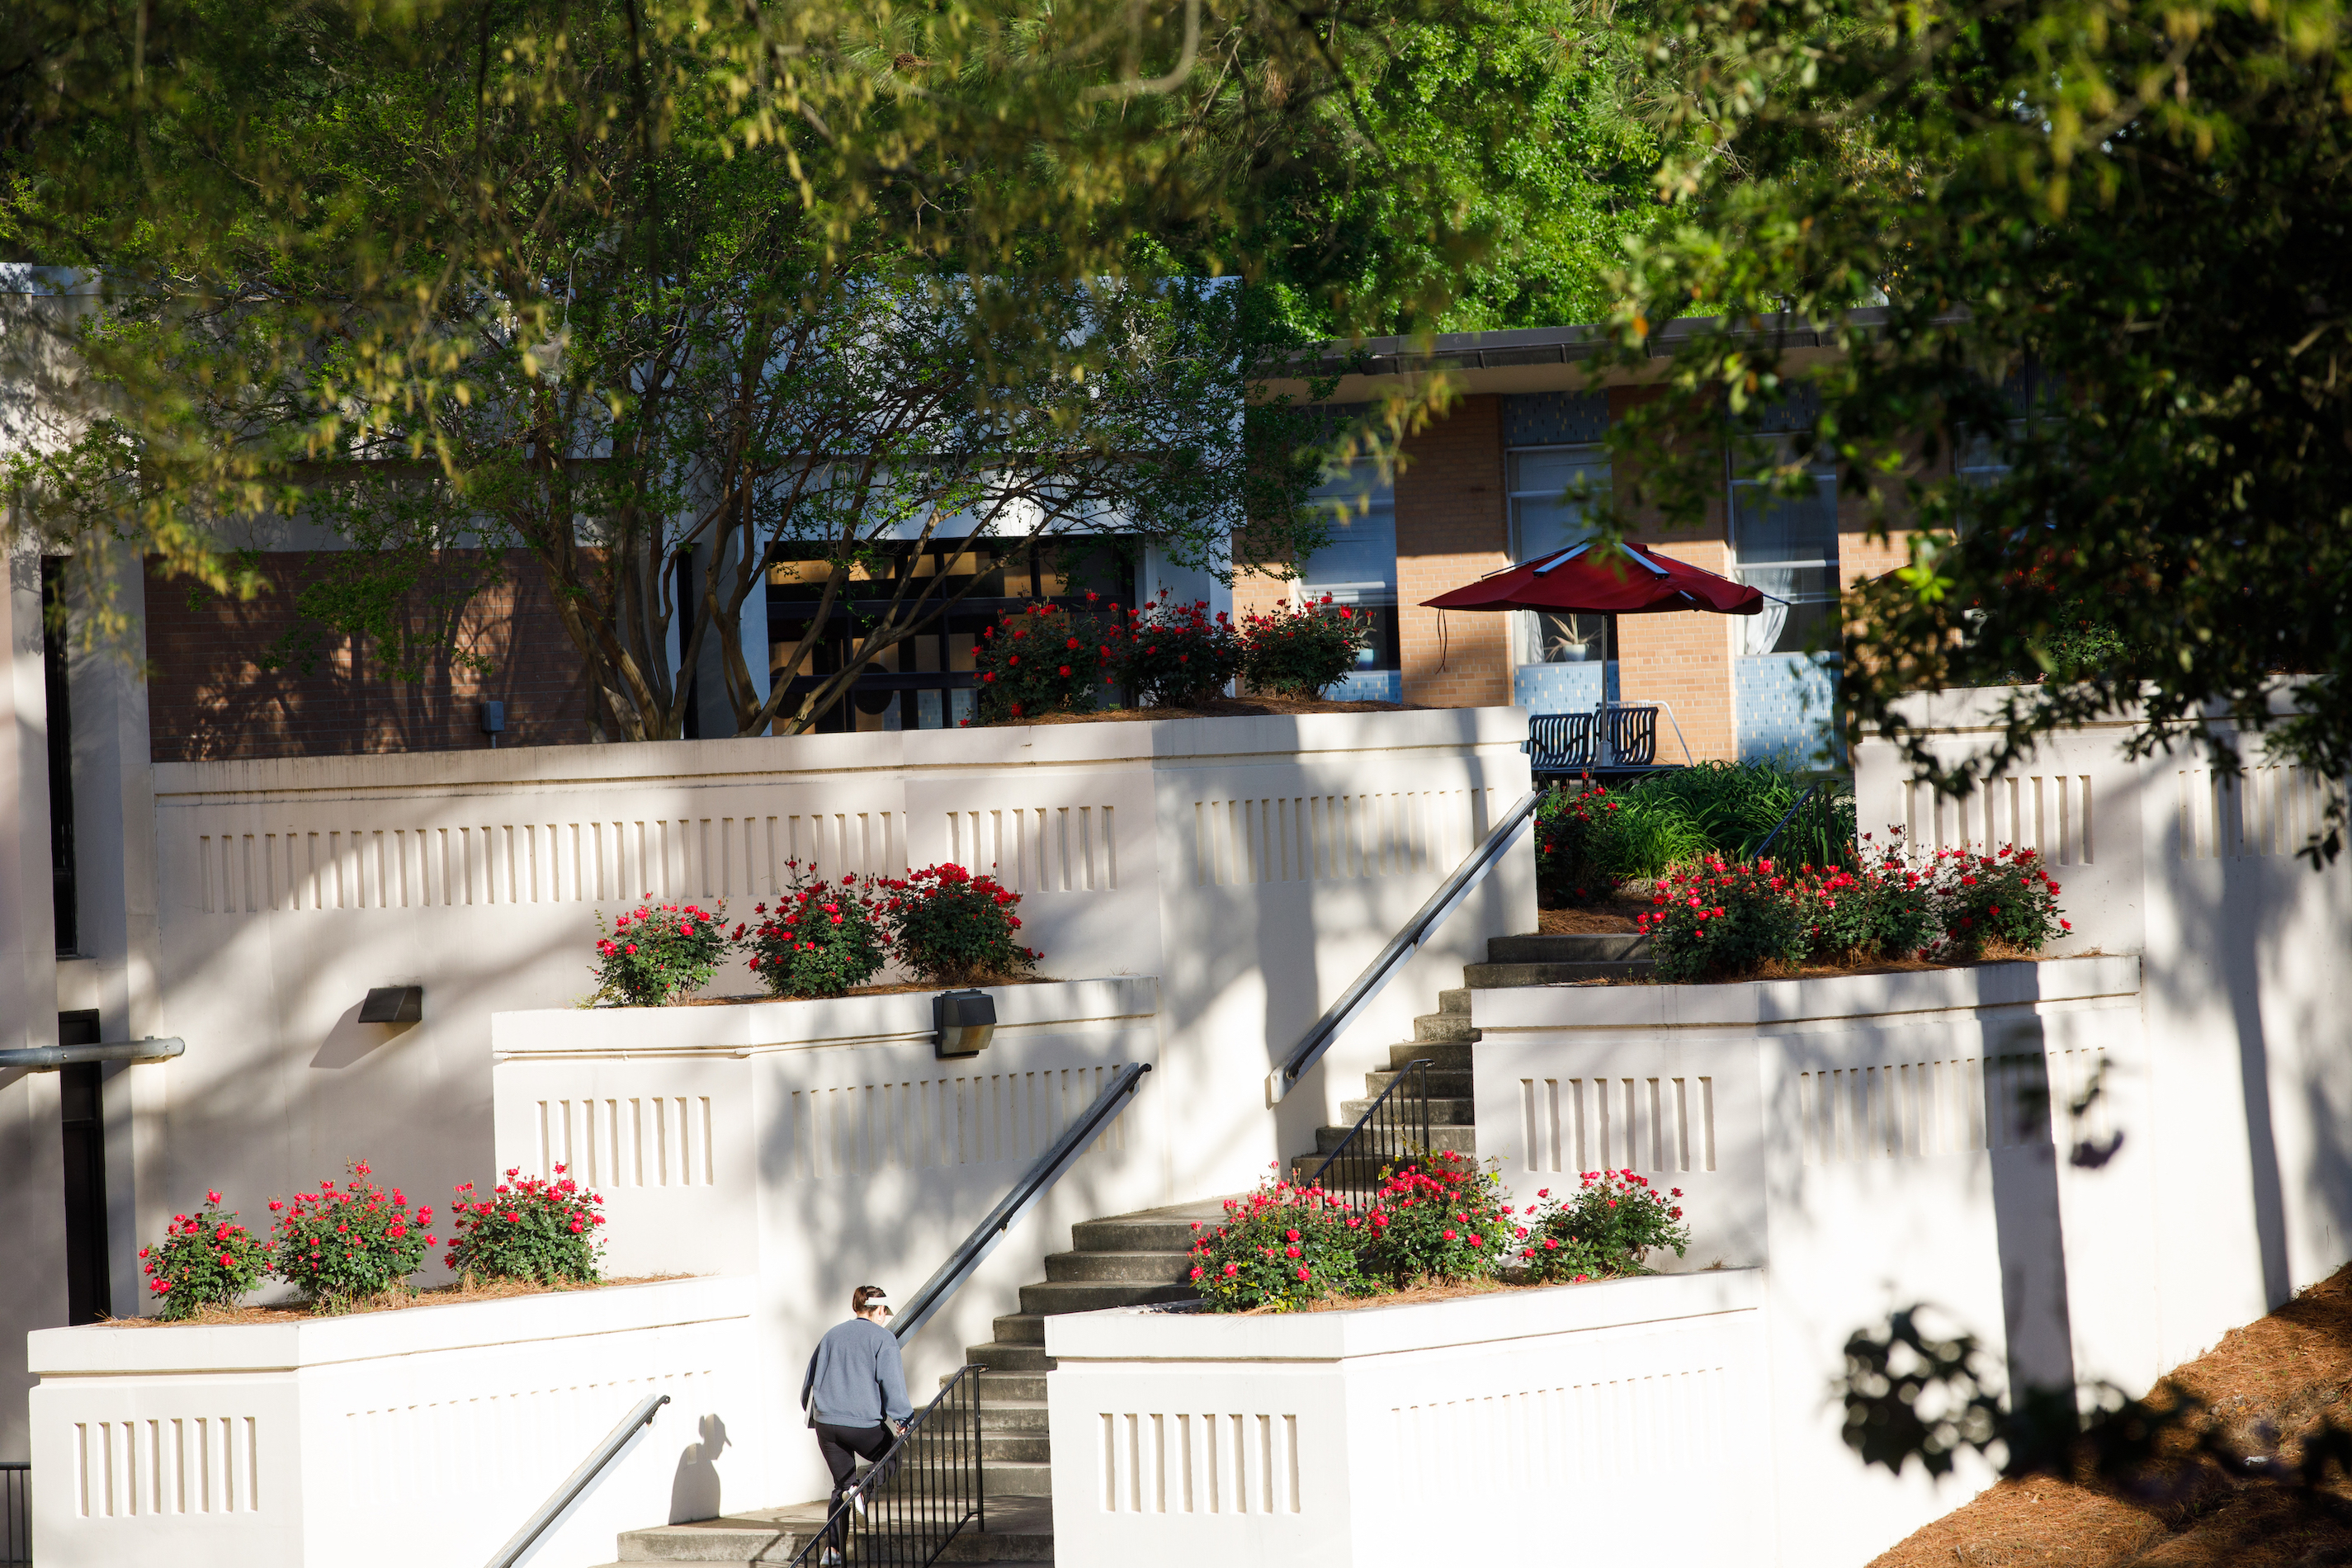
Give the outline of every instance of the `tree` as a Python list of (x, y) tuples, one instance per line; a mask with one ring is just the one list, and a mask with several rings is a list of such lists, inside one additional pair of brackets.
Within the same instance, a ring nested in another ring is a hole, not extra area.
[[(1664, 381), (1678, 395), (1650, 405), (1616, 438), (1643, 459), (1646, 497), (1686, 516), (1720, 479), (1727, 437), (1743, 468), (1793, 489), (1814, 450), (1833, 454), (1847, 492), (1867, 499), (1883, 531), (1908, 537), (1910, 565), (1850, 595), (1844, 684), (1855, 727), (1903, 739), (1918, 771), (1954, 791), (2008, 765), (2051, 729), (2123, 713), (2134, 753), (2197, 744), (2225, 770), (2240, 763), (2217, 719), (2266, 732), (2269, 751), (2339, 780), (2351, 769), (2352, 294), (2352, 56), (2338, 5), (2050, 0), (1912, 6), (1885, 0), (1801, 0), (1772, 6), (1683, 0), (1663, 14), (1647, 46), (1652, 80), (1677, 147), (1658, 177), (1675, 215), (1637, 253), (1612, 321), (1620, 363), (1645, 361), (1654, 323), (1704, 308), (1719, 326), (1679, 342)], [(1939, 760), (1899, 705), (1917, 689), (2002, 684), (2022, 671), (2000, 745), (1956, 765)], [(1736, 437), (1746, 412), (1803, 384), (1820, 414), (1788, 461)], [(2337, 851), (2341, 797), (2310, 848), (2315, 863)], [(1791, 358), (1818, 335), (1842, 354), (1809, 369)], [(1853, 310), (1884, 303), (1883, 322), (1858, 325)]]
[[(1220, 232), (1271, 128), (1314, 110), (1393, 22), (1444, 21), (1444, 4), (1410, 0), (1309, 16), (1276, 0), (1148, 16), (1125, 6), (866, 11), (848, 5), (714, 13), (695, 3), (226, 6), (214, 0), (121, 9), (19, 0), (6, 34), (26, 50), (5, 68), (23, 89), (7, 132), (6, 238), (104, 289), (73, 342), (101, 390), (77, 440), (16, 457), (16, 521), (89, 553), (110, 539), (149, 551), (219, 590), (247, 586), (218, 539), (230, 520), (267, 510), (333, 522), (361, 547), (305, 605), (327, 625), (380, 638), (423, 569), (468, 546), (528, 548), (550, 579), (610, 735), (679, 733), (684, 680), (707, 640), (727, 649), (726, 687), (743, 732), (814, 717), (760, 700), (731, 619), (772, 559), (815, 552), (839, 584), (914, 538), (1038, 536), (1108, 518), (1181, 557), (1221, 567), (1244, 524), (1276, 555), (1311, 548), (1318, 525), (1293, 502), (1313, 466), (1280, 412), (1239, 421), (1255, 342), (1233, 296), (1149, 239)], [(868, 660), (939, 610), (938, 581), (906, 573), (860, 645)], [(677, 561), (699, 563), (680, 603)]]

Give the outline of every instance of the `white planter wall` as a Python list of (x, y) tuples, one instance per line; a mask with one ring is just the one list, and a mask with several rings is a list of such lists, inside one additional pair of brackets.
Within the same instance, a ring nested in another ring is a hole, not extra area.
[(43, 1568), (113, 1568), (131, 1563), (170, 1563), (177, 1568), (394, 1568), (484, 1563), (647, 1394), (672, 1400), (522, 1561), (532, 1568), (580, 1568), (611, 1561), (616, 1531), (771, 1501), (758, 1487), (775, 1412), (739, 1373), (754, 1352), (752, 1283), (740, 1279), (688, 1280), (276, 1324), (52, 1329), (31, 1334), (35, 1554)]
[[(1962, 801), (1941, 800), (1911, 781), (1892, 745), (1868, 741), (1855, 752), (1860, 825), (1905, 822), (1925, 845), (2034, 843), (2053, 863), (2074, 937), (2060, 950), (2144, 954), (2146, 1042), (2153, 1069), (2137, 1086), (2143, 1099), (2116, 1128), (2162, 1156), (2150, 1168), (2154, 1262), (2163, 1279), (2155, 1300), (2129, 1304), (2162, 1365), (2178, 1363), (2336, 1268), (2352, 1247), (2352, 855), (2316, 873), (2296, 853), (2341, 785), (2270, 755), (2261, 736), (2215, 726), (2239, 745), (2246, 771), (2239, 781), (2217, 773), (2195, 748), (2132, 761), (2120, 749), (2130, 725), (2116, 721), (2046, 739), (2028, 762)], [(1914, 700), (1909, 712), (1947, 761), (1980, 753), (1993, 744), (2003, 689), (1948, 692)]]
[(1118, 1310), (1048, 1320), (1056, 1561), (1137, 1568), (1192, 1568), (1203, 1562), (1378, 1567), (1406, 1562), (1617, 1560), (1696, 1565), (1743, 1560), (1775, 1504), (1764, 1487), (1763, 1289), (1754, 1270), (1727, 1270), (1328, 1313), (1250, 1318)]
[[(1516, 1191), (1575, 1180), (1579, 1169), (1629, 1168), (1685, 1193), (1695, 1244), (1684, 1267), (1764, 1264), (1769, 1299), (1772, 1402), (1769, 1462), (1783, 1508), (1776, 1560), (1789, 1564), (1860, 1564), (1990, 1480), (1980, 1465), (1940, 1487), (1864, 1469), (1843, 1445), (1828, 1392), (1848, 1335), (1914, 1303), (1929, 1303), (2034, 1383), (2105, 1379), (2138, 1391), (2168, 1366), (2159, 1329), (2168, 1317), (2214, 1310), (2211, 1294), (2184, 1297), (2156, 1268), (2155, 1171), (2166, 1152), (2129, 1135), (2102, 1168), (2076, 1167), (2072, 1150), (2146, 1123), (2155, 1063), (2145, 1029), (2138, 959), (2081, 957), (1947, 971), (1744, 984), (1530, 989), (1476, 993), (1479, 1143)], [(2069, 1110), (2103, 1062), (2102, 1098), (2078, 1121)], [(2053, 1121), (2040, 1123), (2032, 1108), (2044, 1082)]]
[[(507, 1013), (493, 1019), (499, 1164), (548, 1176), (563, 1162), (606, 1195), (608, 1266), (614, 1274), (726, 1270), (757, 1277), (758, 1357), (740, 1369), (769, 1410), (794, 1412), (806, 1358), (825, 1329), (845, 1319), (856, 1286), (878, 1283), (903, 1304), (1124, 1065), (1161, 1061), (1155, 984), (1146, 978), (994, 987), (999, 1023), (992, 1044), (975, 1058), (936, 1060), (927, 993), (730, 1006)], [(906, 1346), (909, 1392), (919, 1405), (962, 1360), (964, 1346), (993, 1338), (991, 1318), (1016, 1310), (1019, 1286), (1043, 1278), (1042, 1255), (1066, 1247), (1072, 1221), (1151, 1206), (1166, 1194), (1173, 1104), (1157, 1069), (1035, 1211), (1012, 1230), (966, 1286)], [(772, 1503), (824, 1496), (829, 1484), (813, 1442), (794, 1429), (761, 1484)]]

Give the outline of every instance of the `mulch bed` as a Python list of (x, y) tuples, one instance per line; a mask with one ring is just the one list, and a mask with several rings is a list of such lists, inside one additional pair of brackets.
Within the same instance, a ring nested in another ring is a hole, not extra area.
[(310, 1321), (327, 1316), (348, 1316), (422, 1307), (476, 1302), (527, 1296), (594, 1290), (690, 1278), (680, 1273), (607, 1279), (586, 1284), (496, 1280), (458, 1283), (411, 1292), (391, 1292), (354, 1306), (347, 1314), (320, 1314), (306, 1305), (237, 1307), (205, 1306), (192, 1316), (169, 1324), (161, 1319), (109, 1317), (100, 1321), (103, 1326), (127, 1328), (230, 1325)]
[[(927, 983), (907, 982), (851, 987), (841, 994), (844, 998), (916, 993), (929, 994), (950, 989), (1061, 983), (1055, 977), (1034, 975), (1013, 978), (985, 978), (951, 985), (945, 983)], [(801, 1000), (822, 1000), (833, 998), (782, 997), (761, 993), (681, 999), (667, 1005), (712, 1006)]]
[[(2302, 1474), (2306, 1452), (2329, 1426), (2352, 1426), (2352, 1265), (2263, 1318), (2228, 1333), (2215, 1349), (2165, 1375), (2147, 1399), (2154, 1408), (2190, 1411), (2151, 1459), (2116, 1477), (2100, 1478), (2081, 1452), (2070, 1475), (2007, 1479), (1875, 1558), (1871, 1568), (2307, 1568), (2352, 1563), (2352, 1480), (2340, 1464), (2313, 1456), (2308, 1477)], [(2197, 1447), (2201, 1438), (2248, 1462), (2227, 1464)]]

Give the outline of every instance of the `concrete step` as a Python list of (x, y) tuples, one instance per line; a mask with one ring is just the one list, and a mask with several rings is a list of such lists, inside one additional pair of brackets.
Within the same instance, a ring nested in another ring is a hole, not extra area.
[(1606, 963), (1648, 960), (1652, 957), (1651, 938), (1640, 933), (1595, 933), (1588, 934), (1529, 934), (1490, 938), (1486, 958), (1490, 963)]
[(1104, 1217), (1077, 1223), (1072, 1226), (1072, 1247), (1078, 1251), (1139, 1252), (1158, 1250), (1181, 1251), (1189, 1248), (1192, 1238), (1192, 1222), (1199, 1221), (1205, 1225), (1221, 1223), (1224, 1216), (1220, 1200), (1208, 1200), (1124, 1215)]
[(1603, 963), (1556, 962), (1496, 963), (1465, 965), (1465, 980), (1475, 989), (1497, 989), (1611, 980), (1620, 981), (1645, 978), (1654, 971), (1652, 960)]
[[(1039, 1457), (1032, 1458), (984, 1458), (983, 1485), (990, 1510), (993, 1512), (996, 1498), (1051, 1498), (1051, 1468), (1049, 1459), (1044, 1457), (1044, 1439), (1039, 1438)], [(911, 1463), (905, 1468), (912, 1485), (920, 1489), (924, 1479), (918, 1473), (928, 1467)], [(990, 1440), (983, 1437), (984, 1447)]]
[(979, 1391), (983, 1409), (998, 1405), (1038, 1403), (1045, 1398), (1045, 1373), (1052, 1369), (1050, 1361), (1033, 1346), (1002, 1347), (974, 1347), (974, 1349), (1003, 1349), (1034, 1352), (1034, 1359), (1043, 1363), (1036, 1371), (985, 1372), (979, 1375)]
[(983, 1468), (992, 1489), (995, 1472), (1003, 1463), (1047, 1463), (1050, 1459), (1050, 1440), (1045, 1431), (992, 1433), (984, 1426), (981, 1442)]
[(1000, 1342), (967, 1347), (966, 1360), (980, 1363), (990, 1370), (982, 1374), (982, 1388), (986, 1389), (992, 1377), (998, 1373), (1042, 1374), (1051, 1370), (1053, 1364), (1043, 1350), (1041, 1342)]
[(1189, 1249), (1194, 1233), (1186, 1231), (1185, 1250), (1066, 1252), (1048, 1255), (1045, 1261), (1048, 1282), (1178, 1283), (1185, 1279), (1192, 1261)]
[[(1475, 1128), (1466, 1117), (1462, 1123), (1441, 1124), (1432, 1121), (1430, 1145), (1433, 1150), (1447, 1150), (1472, 1154), (1475, 1153)], [(1318, 1159), (1336, 1151), (1348, 1135), (1349, 1127), (1326, 1127), (1318, 1129), (1315, 1158)]]
[(1391, 1047), (1388, 1067), (1392, 1071), (1415, 1060), (1427, 1060), (1433, 1069), (1471, 1071), (1474, 1065), (1474, 1047), (1472, 1042), (1411, 1042)]
[(1033, 1346), (1038, 1358), (1045, 1359), (1043, 1315), (1024, 1310), (1015, 1314), (997, 1317), (992, 1321), (996, 1346)]
[[(1469, 1126), (1475, 1123), (1475, 1101), (1467, 1098), (1433, 1096), (1426, 1102), (1428, 1117), (1433, 1131), (1439, 1126)], [(1347, 1126), (1351, 1126), (1365, 1114), (1372, 1101), (1368, 1099), (1342, 1101), (1339, 1111)], [(1402, 1116), (1407, 1109), (1402, 1101), (1391, 1100), (1391, 1105)]]
[(1438, 994), (1440, 1013), (1468, 1015), (1472, 1011), (1471, 990), (1466, 987), (1441, 990)]
[(1416, 1042), (1473, 1042), (1480, 1037), (1480, 1032), (1474, 1026), (1469, 1013), (1439, 1013), (1417, 1016), (1413, 1022)]
[(1041, 1392), (1040, 1398), (1029, 1401), (1006, 1400), (999, 1402), (983, 1401), (981, 1409), (982, 1431), (1042, 1435), (1047, 1430), (1046, 1407)]
[(621, 1533), (616, 1542), (621, 1563), (788, 1563), (823, 1521), (823, 1506), (819, 1504), (815, 1518), (790, 1517), (800, 1510), (761, 1510), (686, 1524), (676, 1524)]
[[(1473, 1095), (1475, 1088), (1475, 1074), (1467, 1068), (1440, 1069), (1433, 1068), (1426, 1073), (1427, 1089), (1432, 1098), (1467, 1099)], [(1402, 1074), (1398, 1071), (1374, 1071), (1366, 1074), (1367, 1099), (1373, 1098), (1384, 1091)]]
[[(1018, 1293), (1023, 1313), (1045, 1316), (1116, 1307), (1162, 1303), (1192, 1299), (1195, 1293), (1187, 1286), (1170, 1283), (1051, 1281), (1023, 1286)], [(1041, 1323), (1038, 1342), (1044, 1342)]]
[[(761, 1539), (777, 1535), (793, 1541), (794, 1552), (822, 1527), (826, 1510), (822, 1500), (781, 1509), (750, 1510), (724, 1520), (629, 1532), (619, 1539), (625, 1552), (619, 1562), (604, 1568), (623, 1568), (624, 1564), (664, 1562), (748, 1564), (788, 1562), (792, 1552), (770, 1545), (767, 1556), (730, 1559), (676, 1555), (634, 1555), (632, 1552), (681, 1552), (715, 1543), (730, 1531), (750, 1527), (741, 1544), (756, 1546)], [(940, 1555), (940, 1563), (991, 1563), (1004, 1568), (1049, 1568), (1055, 1557), (1050, 1496), (1000, 1493), (992, 1487), (987, 1493), (985, 1531), (964, 1529)]]

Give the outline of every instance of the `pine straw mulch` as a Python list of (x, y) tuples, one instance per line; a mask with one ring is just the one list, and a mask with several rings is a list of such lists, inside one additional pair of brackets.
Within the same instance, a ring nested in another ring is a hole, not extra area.
[(681, 1273), (612, 1278), (587, 1283), (561, 1282), (550, 1284), (519, 1280), (467, 1280), (417, 1291), (389, 1291), (354, 1305), (346, 1314), (321, 1314), (306, 1304), (278, 1306), (232, 1307), (206, 1305), (189, 1317), (170, 1323), (160, 1318), (110, 1317), (100, 1320), (103, 1326), (125, 1328), (233, 1325), (311, 1321), (330, 1316), (347, 1316), (441, 1305), (467, 1303), (546, 1294), (596, 1290), (691, 1278)]
[[(1055, 976), (1025, 975), (1015, 977), (988, 976), (955, 982), (919, 983), (911, 981), (850, 987), (840, 994), (845, 998), (918, 993), (930, 994), (950, 989), (1055, 984), (1060, 983)], [(665, 1005), (682, 1006), (716, 1006), (776, 1002), (837, 999), (819, 997), (788, 997), (761, 993), (678, 999)]]
[(1635, 917), (1651, 911), (1651, 905), (1646, 902), (1619, 898), (1583, 907), (1538, 910), (1538, 935), (1636, 934)]
[(2077, 1445), (2070, 1475), (2007, 1479), (1874, 1559), (1873, 1568), (2307, 1568), (2352, 1563), (2352, 1479), (2328, 1435), (2352, 1429), (2344, 1397), (2352, 1382), (2352, 1264), (2267, 1316), (2228, 1333), (2215, 1349), (2166, 1374), (2144, 1403), (2177, 1417), (2143, 1458), (2099, 1471), (2093, 1442)]

